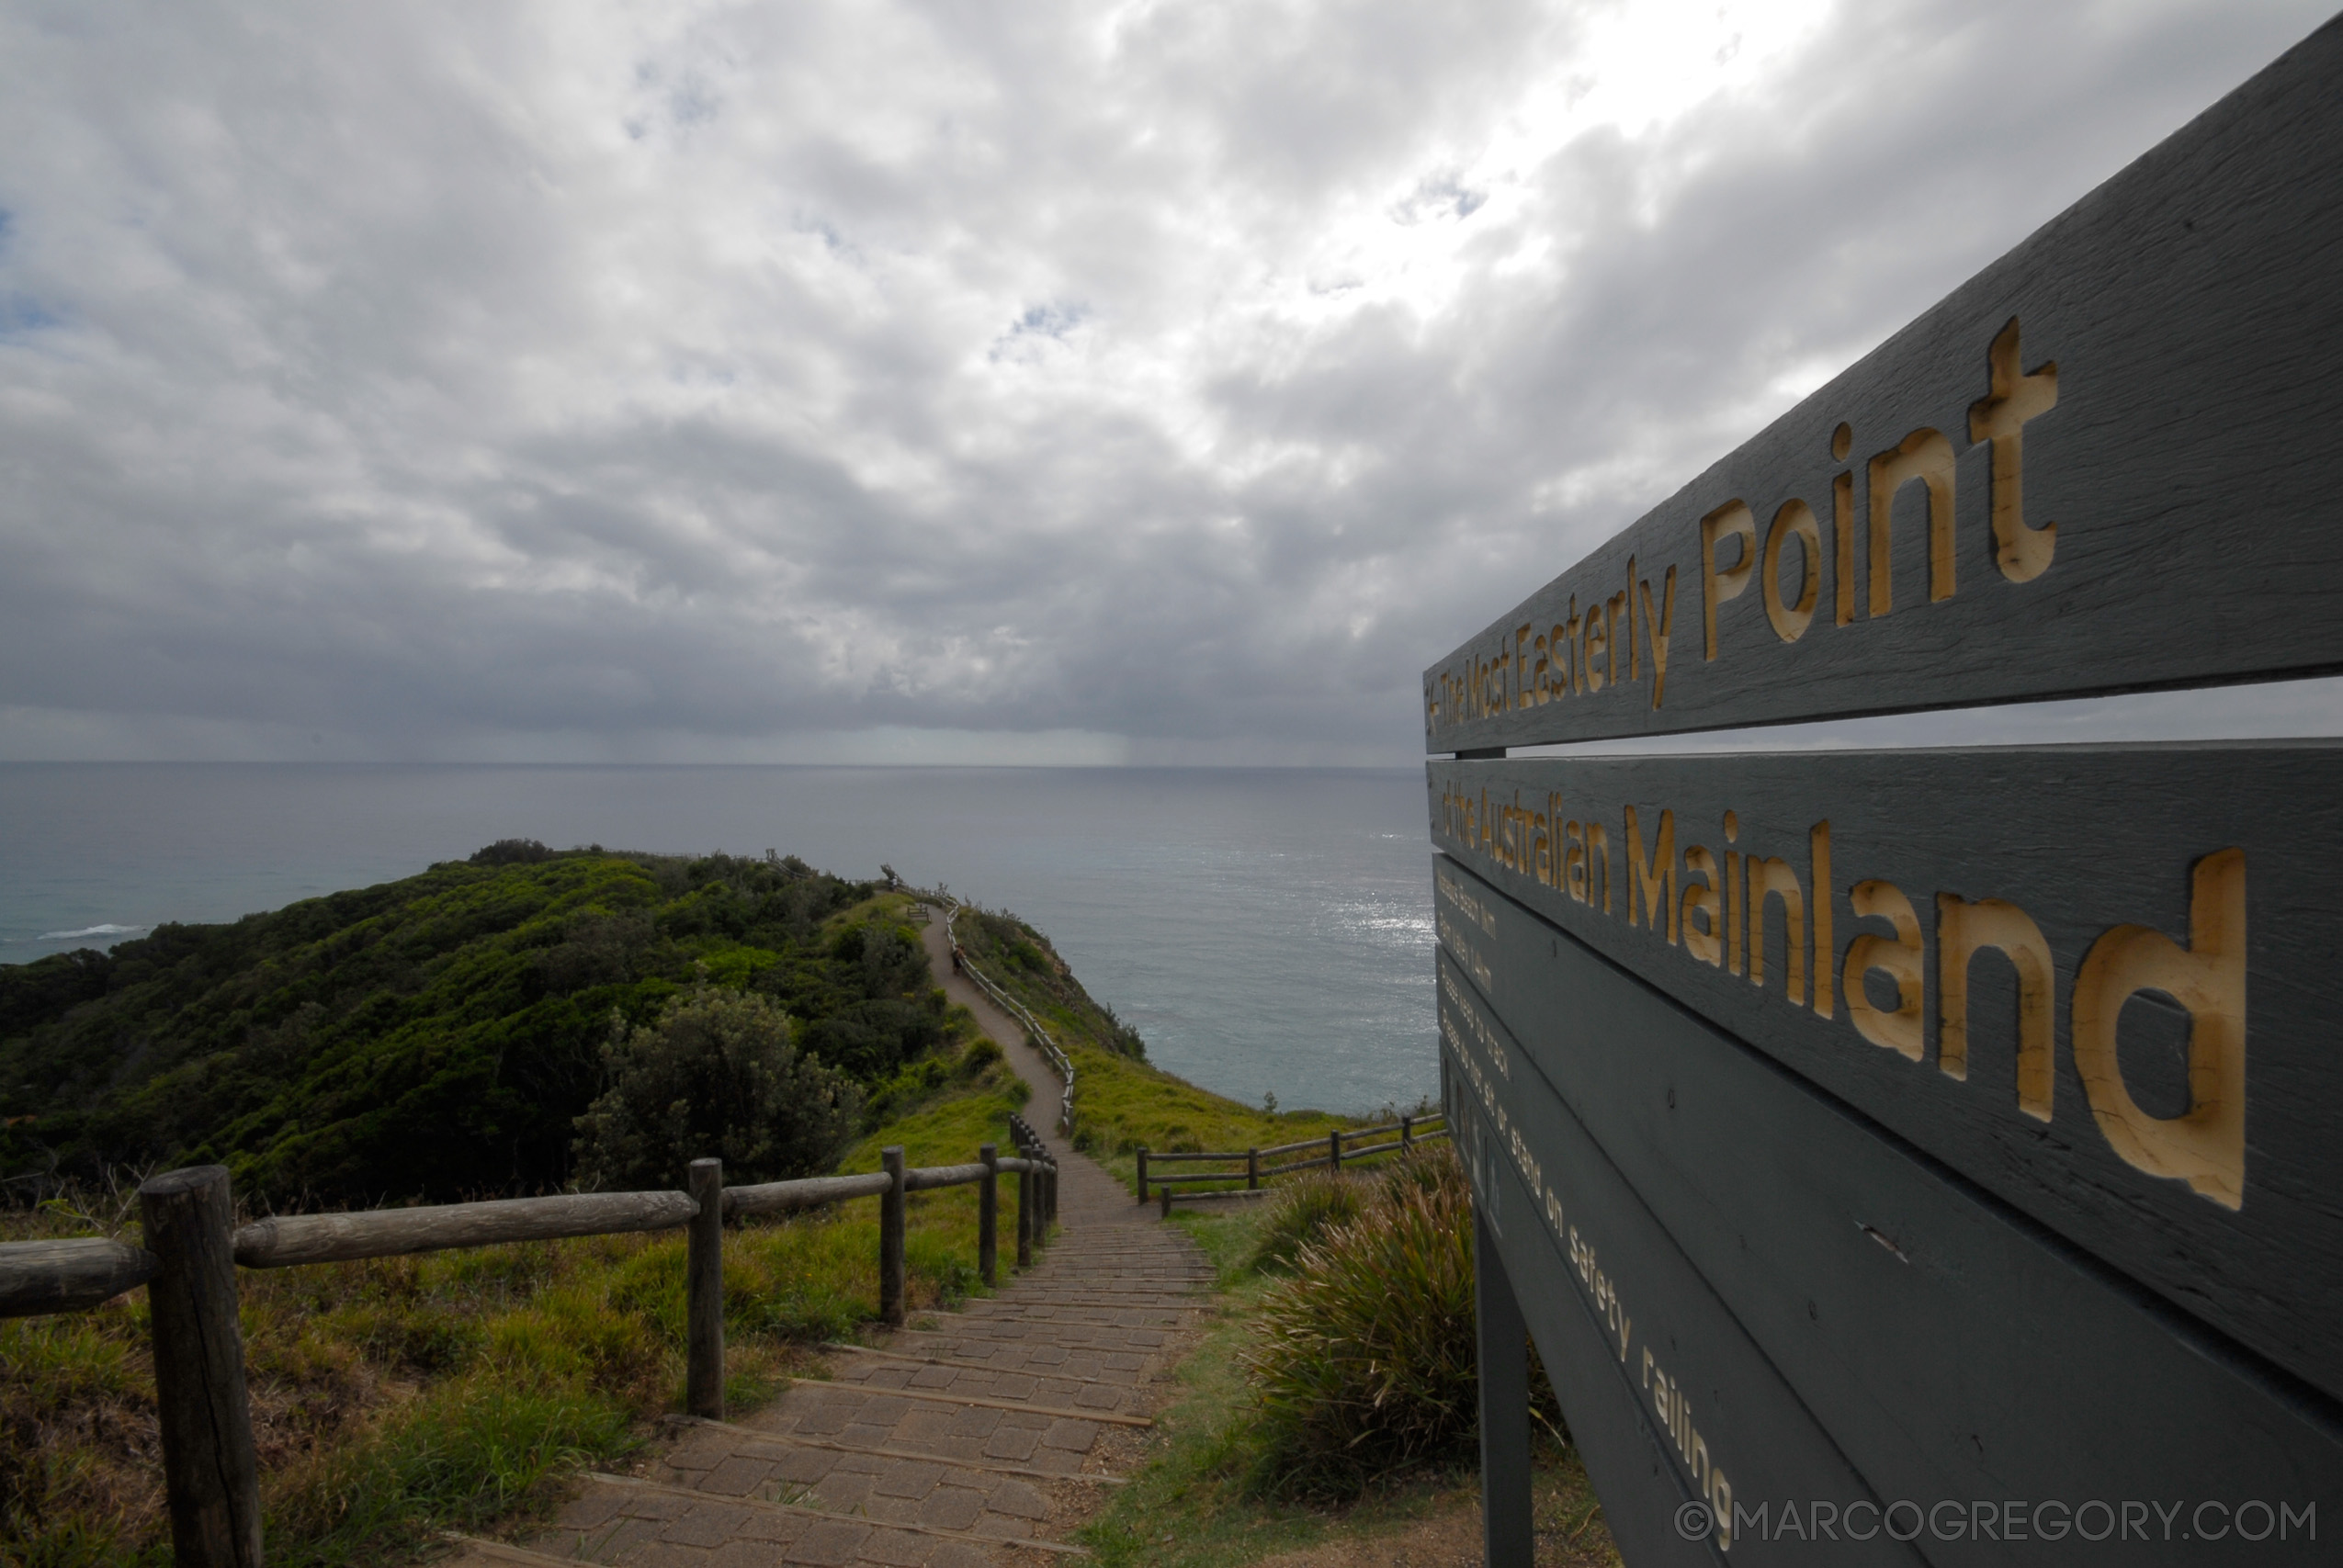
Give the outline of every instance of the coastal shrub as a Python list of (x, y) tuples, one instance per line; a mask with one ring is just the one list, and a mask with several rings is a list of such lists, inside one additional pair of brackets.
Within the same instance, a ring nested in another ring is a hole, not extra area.
[(540, 841), (533, 839), (514, 838), (500, 840), (475, 852), (469, 859), (469, 863), (480, 865), (504, 865), (535, 863), (554, 858), (556, 852)]
[(1330, 1227), (1355, 1220), (1366, 1204), (1369, 1192), (1364, 1179), (1322, 1172), (1305, 1173), (1282, 1190), (1261, 1224), (1243, 1266), (1253, 1272), (1290, 1273), (1302, 1247), (1321, 1239)]
[(940, 1010), (922, 1002), (886, 998), (855, 1002), (838, 1013), (808, 1022), (801, 1036), (805, 1049), (824, 1063), (865, 1080), (883, 1078), (935, 1046), (945, 1036)]
[(702, 989), (672, 1002), (651, 1024), (616, 1032), (604, 1055), (610, 1088), (577, 1119), (576, 1159), (580, 1184), (588, 1189), (622, 1190), (676, 1186), (690, 1159), (713, 1156), (723, 1159), (727, 1181), (735, 1184), (792, 1179), (828, 1169), (857, 1132), (863, 1094), (855, 1082), (795, 1046), (787, 1016), (762, 995)]
[(279, 1210), (527, 1193), (570, 1183), (577, 1118), (610, 1086), (600, 1068), (614, 1010), (639, 1025), (697, 986), (762, 994), (803, 1029), (837, 1016), (848, 1024), (824, 1065), (855, 1077), (855, 1054), (875, 1084), (953, 1034), (900, 894), (821, 874), (791, 857), (662, 856), (563, 850), (519, 840), (395, 882), (333, 894), (223, 925), (167, 925), (113, 948), (0, 966), (0, 1203), (21, 1203), (115, 1168), (227, 1164), (240, 1197)]
[[(1272, 1494), (1350, 1496), (1393, 1472), (1457, 1459), (1470, 1448), (1477, 1419), (1470, 1191), (1452, 1154), (1443, 1148), (1409, 1156), (1405, 1170), (1354, 1184), (1360, 1210), (1296, 1247), (1293, 1275), (1273, 1285), (1262, 1297), (1256, 1334), (1242, 1360), (1258, 1404), (1256, 1486)], [(1297, 1215), (1326, 1213), (1340, 1201), (1323, 1194), (1294, 1205)]]

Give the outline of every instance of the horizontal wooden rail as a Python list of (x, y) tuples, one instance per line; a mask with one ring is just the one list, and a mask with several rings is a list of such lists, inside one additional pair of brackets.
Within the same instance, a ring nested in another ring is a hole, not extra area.
[(159, 1269), (159, 1261), (141, 1248), (108, 1240), (93, 1238), (0, 1244), (0, 1317), (40, 1315), (87, 1309), (148, 1281)]
[[(1022, 1156), (1002, 1159), (989, 1143), (976, 1163), (907, 1168), (899, 1145), (881, 1150), (882, 1172), (724, 1187), (719, 1159), (691, 1161), (687, 1190), (585, 1193), (347, 1213), (277, 1216), (235, 1227), (228, 1170), (213, 1165), (166, 1172), (139, 1189), (148, 1250), (97, 1237), (0, 1244), (0, 1318), (83, 1311), (141, 1285), (149, 1285), (161, 1443), (175, 1560), (183, 1568), (250, 1568), (262, 1555), (257, 1473), (239, 1318), (236, 1268), (280, 1268), (508, 1243), (685, 1228), (686, 1404), (694, 1416), (720, 1421), (724, 1409), (723, 1220), (732, 1216), (794, 1212), (861, 1196), (879, 1198), (879, 1318), (900, 1327), (906, 1310), (905, 1199), (911, 1191), (979, 1185), (979, 1272), (988, 1286), (995, 1281), (999, 1178), (1017, 1179), (1017, 1264), (1026, 1266), (1056, 1214), (1058, 1164), (1022, 1117), (1012, 1114), (1009, 1127)], [(1133, 1422), (1112, 1413), (1068, 1411), (1087, 1420)]]
[[(1230, 1152), (1149, 1151), (1149, 1163), (1220, 1161), (1244, 1163), (1250, 1155), (1264, 1157), (1326, 1146), (1328, 1140), (1326, 1134), (1293, 1143)], [(1378, 1126), (1341, 1129), (1344, 1158), (1406, 1145), (1397, 1142), (1353, 1150), (1349, 1140), (1401, 1131), (1401, 1123), (1396, 1122)], [(1435, 1132), (1418, 1129), (1413, 1134), (1411, 1142), (1421, 1142), (1439, 1134)], [(1443, 1119), (1436, 1113), (1417, 1120), (1421, 1122), (1432, 1122)]]
[(1074, 1134), (1075, 1097), (1075, 1070), (1070, 1059), (1031, 1012), (976, 967), (960, 950), (953, 928), (963, 905), (947, 897), (945, 941), (958, 959), (957, 966), (997, 1003), (1025, 1027), (1034, 1044), (1045, 1055), (1063, 1080), (1059, 1126), (1070, 1139)]
[(247, 1268), (272, 1268), (359, 1259), (485, 1245), (678, 1228), (690, 1221), (699, 1207), (689, 1195), (679, 1191), (572, 1194), (436, 1206), (275, 1217), (243, 1226), (234, 1233), (234, 1260)]
[(990, 1168), (980, 1162), (956, 1166), (912, 1168), (905, 1171), (905, 1188), (907, 1191), (932, 1190), (972, 1183), (981, 1179)]
[[(1254, 1152), (1262, 1158), (1296, 1152), (1307, 1148), (1322, 1147), (1328, 1144), (1328, 1134), (1322, 1134), (1316, 1137), (1278, 1145), (1262, 1147)], [(1246, 1156), (1240, 1151), (1235, 1157), (1241, 1158)]]
[[(1135, 1151), (1138, 1201), (1147, 1203), (1150, 1188), (1160, 1188), (1166, 1199), (1178, 1186), (1243, 1183), (1247, 1190), (1257, 1190), (1267, 1179), (1330, 1167), (1338, 1171), (1346, 1161), (1405, 1150), (1446, 1136), (1444, 1111), (1405, 1117), (1395, 1122), (1358, 1128), (1332, 1129), (1323, 1135), (1277, 1145), (1234, 1151)], [(1149, 1168), (1166, 1163), (1214, 1163), (1236, 1168), (1183, 1175), (1156, 1175)], [(1324, 1156), (1281, 1165), (1262, 1165), (1262, 1160), (1322, 1148)], [(1398, 1140), (1360, 1145), (1356, 1141), (1397, 1132)]]
[(809, 1179), (725, 1188), (722, 1202), (726, 1216), (789, 1213), (855, 1198), (879, 1195), (891, 1190), (891, 1178), (883, 1172), (858, 1175)]

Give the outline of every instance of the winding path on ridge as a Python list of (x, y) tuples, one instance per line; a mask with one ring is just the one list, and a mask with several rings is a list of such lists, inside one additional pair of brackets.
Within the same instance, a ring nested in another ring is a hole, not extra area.
[[(737, 1424), (679, 1423), (677, 1441), (639, 1477), (588, 1475), (553, 1526), (523, 1548), (470, 1541), (458, 1564), (596, 1562), (631, 1568), (760, 1568), (780, 1564), (885, 1564), (896, 1568), (968, 1568), (1081, 1561), (1064, 1536), (1099, 1508), (1118, 1468), (1137, 1462), (1138, 1435), (1170, 1394), (1169, 1376), (1208, 1310), (1211, 1270), (1196, 1247), (1050, 1128), (1039, 1129), (1059, 1166), (1059, 1232), (1027, 1271), (1011, 1271), (1013, 1246), (1004, 1214), (1002, 1289), (952, 1312), (921, 1313), (866, 1351), (832, 1354), (830, 1382), (801, 1382)], [(922, 931), (934, 973), (952, 1001), (965, 1004), (1033, 1091), (1034, 1122), (1054, 1118), (1060, 1081), (1017, 1026), (968, 978), (954, 973), (940, 910)]]

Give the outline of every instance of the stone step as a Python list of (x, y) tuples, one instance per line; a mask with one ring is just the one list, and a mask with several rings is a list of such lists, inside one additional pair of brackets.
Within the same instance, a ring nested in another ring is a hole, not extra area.
[(735, 1424), (697, 1417), (673, 1416), (664, 1418), (669, 1425), (694, 1427), (732, 1434), (748, 1444), (815, 1449), (840, 1453), (942, 1465), (948, 1471), (961, 1470), (1009, 1475), (1048, 1482), (1075, 1482), (1111, 1485), (1127, 1484), (1127, 1478), (1108, 1473), (1078, 1471), (1060, 1472), (986, 1461), (954, 1458), (913, 1450), (849, 1444), (825, 1438), (772, 1432)]
[[(780, 1528), (762, 1538), (786, 1549), (826, 1527), (843, 1551), (832, 1560), (843, 1562), (869, 1554), (861, 1537), (874, 1532), (891, 1532), (961, 1542), (981, 1549), (1008, 1545), (1060, 1555), (1088, 1557), (1086, 1548), (1032, 1536), (1003, 1538), (918, 1522), (900, 1522), (852, 1517), (829, 1509), (748, 1496), (720, 1497), (661, 1482), (588, 1472), (584, 1480), (627, 1497), (617, 1512), (631, 1518), (667, 1527), (655, 1532), (659, 1542), (710, 1549), (730, 1544), (741, 1532), (742, 1512), (775, 1519)], [(791, 1523), (802, 1527), (784, 1536)], [(852, 1543), (843, 1538), (857, 1533)]]
[(785, 1380), (794, 1385), (833, 1390), (847, 1388), (856, 1392), (877, 1393), (892, 1398), (910, 1399), (929, 1403), (1041, 1415), (1142, 1427), (1153, 1427), (1153, 1418), (1099, 1409), (1078, 1409), (1039, 1405), (1026, 1402), (918, 1390), (906, 1387), (870, 1391), (828, 1380), (792, 1378)]

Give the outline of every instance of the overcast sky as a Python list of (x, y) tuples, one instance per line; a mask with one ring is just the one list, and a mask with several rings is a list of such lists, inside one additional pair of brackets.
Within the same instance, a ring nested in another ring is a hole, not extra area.
[(0, 757), (1405, 762), (1421, 753), (1418, 672), (2311, 30), (2327, 0), (1534, 5), (889, 4), (102, 6), (17, 2), (0, 11)]

